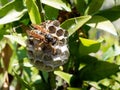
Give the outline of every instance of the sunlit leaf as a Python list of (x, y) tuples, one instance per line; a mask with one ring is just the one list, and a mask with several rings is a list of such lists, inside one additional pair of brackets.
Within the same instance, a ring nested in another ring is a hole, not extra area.
[(26, 0), (25, 2), (28, 9), (28, 14), (29, 12), (30, 19), (33, 24), (40, 24), (41, 23), (41, 19), (39, 11), (37, 6), (35, 2), (35, 0)]
[(103, 88), (98, 85), (100, 84), (94, 81), (84, 81), (89, 84), (89, 85), (95, 87), (92, 89), (96, 88), (94, 89), (100, 90), (102, 89), (100, 88)]
[(6, 40), (2, 39), (0, 42), (0, 52), (1, 52), (3, 48), (4, 48), (6, 44)]
[(72, 18), (65, 21), (61, 24), (61, 27), (67, 30), (69, 34), (69, 37), (71, 35), (83, 25), (90, 19), (91, 19), (91, 16), (79, 16), (81, 17)]
[(116, 29), (115, 28), (111, 22), (107, 19), (101, 16), (93, 16), (92, 19), (87, 22), (87, 25), (91, 27), (103, 30), (110, 33), (114, 35), (117, 35)]
[(120, 47), (116, 45), (111, 46), (103, 55), (102, 58), (103, 60), (107, 60), (108, 58), (120, 55)]
[(4, 24), (16, 21), (20, 19), (21, 19), (21, 17), (27, 12), (27, 8), (26, 10), (23, 4), (22, 0), (14, 0), (16, 1), (12, 1), (8, 3), (2, 7), (0, 9), (0, 24)]
[(86, 55), (90, 53), (93, 53), (94, 51), (94, 53), (98, 51), (100, 47), (100, 42), (96, 41), (83, 38), (80, 38), (81, 43), (79, 49), (80, 54), (82, 55)]
[(65, 10), (69, 12), (71, 11), (71, 9), (69, 3), (68, 3), (64, 0), (41, 0), (41, 2), (52, 7), (57, 8), (55, 9)]
[(72, 76), (72, 74), (67, 73), (60, 71), (54, 71), (54, 74), (59, 76), (63, 79), (69, 84), (70, 84), (70, 80)]
[(25, 47), (26, 46), (25, 39), (20, 35), (4, 35), (5, 38), (11, 41), (11, 43), (12, 43), (16, 42)]
[(68, 87), (67, 90), (83, 90), (79, 88), (78, 88)]
[(90, 15), (95, 13), (98, 12), (98, 11), (102, 5), (104, 1), (105, 0), (99, 0), (101, 1), (97, 0), (91, 0), (91, 1), (87, 8), (85, 12), (87, 15)]

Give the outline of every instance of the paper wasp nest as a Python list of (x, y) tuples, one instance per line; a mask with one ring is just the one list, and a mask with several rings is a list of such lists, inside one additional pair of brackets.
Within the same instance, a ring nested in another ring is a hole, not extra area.
[(51, 71), (67, 62), (69, 55), (68, 45), (67, 44), (68, 32), (60, 27), (59, 21), (55, 20), (53, 21), (48, 21), (44, 22), (40, 25), (32, 25), (32, 29), (27, 31), (28, 37), (27, 42), (27, 46), (28, 56), (31, 61), (32, 64), (40, 70)]

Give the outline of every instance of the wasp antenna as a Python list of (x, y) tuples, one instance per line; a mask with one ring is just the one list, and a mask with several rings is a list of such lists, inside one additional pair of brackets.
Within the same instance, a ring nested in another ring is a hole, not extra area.
[(30, 35), (30, 31), (28, 30), (26, 30), (27, 35)]
[(30, 29), (33, 29), (31, 30), (35, 29), (33, 26), (33, 25), (29, 25)]
[(35, 29), (40, 30), (42, 28), (44, 28), (39, 25), (35, 24), (31, 24), (31, 26)]

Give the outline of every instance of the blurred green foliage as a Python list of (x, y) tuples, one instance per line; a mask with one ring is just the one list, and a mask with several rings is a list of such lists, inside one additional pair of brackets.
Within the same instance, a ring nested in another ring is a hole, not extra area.
[[(59, 90), (88, 90), (92, 88), (104, 90), (119, 90), (120, 86), (120, 75), (119, 71), (120, 59), (120, 47), (119, 36), (117, 33), (117, 31), (112, 23), (116, 19), (120, 18), (120, 3), (108, 9), (101, 10), (104, 0), (98, 1), (100, 0), (9, 0), (0, 0), (0, 88), (3, 90), (6, 88), (13, 88), (9, 90), (54, 90), (52, 89)], [(28, 26), (32, 23), (39, 24), (43, 21), (48, 20), (56, 20), (56, 19), (60, 21), (61, 27), (67, 30), (69, 34), (69, 43), (70, 56), (68, 62), (64, 65), (59, 67), (59, 69), (52, 72), (40, 71), (31, 65), (26, 52), (26, 41), (25, 43), (27, 37), (26, 32), (24, 25)]]

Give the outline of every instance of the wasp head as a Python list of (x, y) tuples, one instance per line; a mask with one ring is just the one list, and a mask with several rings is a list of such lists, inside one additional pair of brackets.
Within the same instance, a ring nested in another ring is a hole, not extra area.
[(50, 34), (47, 34), (46, 33), (45, 38), (47, 42), (52, 44), (53, 45), (56, 43), (57, 39)]

